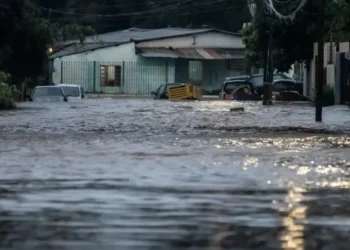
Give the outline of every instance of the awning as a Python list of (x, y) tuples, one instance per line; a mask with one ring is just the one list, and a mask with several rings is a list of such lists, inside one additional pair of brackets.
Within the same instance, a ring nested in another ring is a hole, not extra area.
[(197, 59), (206, 60), (213, 60), (234, 59), (244, 59), (244, 49), (234, 49), (212, 48), (185, 48), (179, 49), (157, 48), (137, 48), (138, 54), (145, 57), (171, 58)]

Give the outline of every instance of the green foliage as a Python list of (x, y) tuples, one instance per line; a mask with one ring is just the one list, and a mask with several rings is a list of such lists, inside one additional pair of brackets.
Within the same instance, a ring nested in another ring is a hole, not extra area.
[(12, 83), (19, 84), (25, 80), (37, 77), (43, 75), (48, 66), (48, 48), (53, 46), (60, 39), (59, 35), (63, 27), (70, 38), (74, 39), (78, 39), (82, 42), (86, 34), (91, 35), (93, 30), (89, 27), (82, 26), (72, 22), (62, 25), (61, 20), (51, 20), (49, 15), (45, 16), (43, 12), (39, 7), (38, 0), (3, 0), (0, 6), (0, 28), (1, 32), (0, 47), (0, 71), (8, 72), (11, 76)]
[(259, 23), (247, 23), (245, 24), (244, 24), (242, 29), (240, 32), (241, 36), (242, 34), (243, 43), (244, 43), (246, 47), (245, 52), (245, 57), (251, 65), (257, 67), (257, 68), (261, 68), (263, 64), (263, 45), (261, 41), (260, 43), (261, 38), (261, 34), (259, 33), (263, 30), (259, 27)]
[[(251, 64), (256, 65), (257, 63), (261, 64), (262, 58), (262, 42), (264, 31), (268, 31), (268, 27), (272, 22), (273, 49), (274, 47), (273, 55), (274, 65), (277, 70), (283, 72), (288, 71), (293, 63), (305, 61), (311, 59), (313, 55), (313, 43), (317, 42), (321, 37), (321, 33), (317, 29), (318, 16), (320, 12), (321, 8), (319, 0), (309, 0), (302, 10), (298, 12), (293, 22), (287, 22), (282, 20), (278, 20), (274, 15), (267, 18), (267, 22), (265, 25), (262, 12), (256, 19), (256, 23), (252, 26), (243, 28), (241, 32), (243, 36), (243, 41), (247, 48), (246, 58)], [(349, 0), (343, 2), (337, 5), (334, 1), (327, 1), (327, 5), (325, 9), (325, 35), (333, 33), (335, 40), (341, 40), (345, 37), (350, 38), (346, 33), (350, 33), (350, 17), (348, 14), (350, 10)], [(285, 2), (276, 6), (280, 12), (286, 14), (291, 12), (295, 7), (295, 1), (289, 1), (290, 5)]]
[(18, 92), (15, 86), (13, 85), (9, 85), (5, 83), (0, 83), (0, 110), (12, 109), (16, 108), (15, 99), (18, 94)]
[(0, 72), (0, 83), (7, 83), (11, 76), (11, 75), (5, 72), (1, 71)]

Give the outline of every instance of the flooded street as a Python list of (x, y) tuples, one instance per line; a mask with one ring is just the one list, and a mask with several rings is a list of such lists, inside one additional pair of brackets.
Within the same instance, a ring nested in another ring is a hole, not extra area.
[[(266, 108), (259, 103), (241, 103), (216, 101), (186, 102), (155, 101), (146, 99), (88, 99), (80, 103), (49, 103), (44, 106), (40, 103), (23, 103), (18, 111), (0, 112), (0, 249), (16, 249), (119, 250), (234, 249), (286, 249), (290, 250), (315, 249), (349, 249), (350, 237), (350, 111), (346, 106), (324, 108), (324, 123), (314, 124), (314, 107), (304, 104), (278, 104)], [(229, 112), (230, 107), (245, 107), (245, 112)]]

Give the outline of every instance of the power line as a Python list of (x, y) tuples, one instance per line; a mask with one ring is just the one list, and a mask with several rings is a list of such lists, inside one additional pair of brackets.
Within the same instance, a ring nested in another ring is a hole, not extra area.
[[(238, 6), (235, 6), (227, 8), (223, 8), (207, 10), (203, 11), (189, 12), (185, 12), (176, 14), (172, 14), (172, 16), (181, 16), (194, 14), (205, 13), (211, 13), (215, 12), (231, 10), (241, 8), (244, 6), (242, 5)], [(117, 25), (107, 24), (103, 24), (99, 25), (99, 24), (97, 25), (91, 25), (94, 27), (113, 27)], [(138, 18), (142, 19), (146, 19), (152, 16), (143, 16)]]
[(97, 14), (81, 13), (77, 13), (65, 11), (55, 10), (57, 9), (52, 9), (41, 6), (39, 6), (40, 9), (53, 12), (55, 13), (59, 13), (68, 15), (83, 16), (103, 17), (117, 17), (124, 16), (137, 15), (141, 15), (149, 13), (157, 12), (165, 9), (175, 7), (186, 3), (192, 1), (190, 0), (184, 0), (186, 1), (179, 2), (175, 4), (162, 7), (152, 10), (138, 12), (124, 13), (111, 15), (107, 14)]
[[(145, 2), (143, 3), (132, 3), (122, 4), (106, 5), (100, 6), (99, 4), (99, 8), (117, 8), (133, 6), (139, 6), (150, 5), (150, 3), (145, 3)], [(53, 8), (56, 10), (61, 11), (65, 11), (69, 12), (69, 10), (85, 10), (86, 8), (87, 7), (73, 8), (66, 7), (64, 8)], [(180, 1), (178, 0), (162, 0), (161, 4), (168, 3), (177, 3)], [(97, 3), (92, 3), (92, 5), (96, 4)]]
[[(190, 2), (193, 0), (184, 0), (186, 1), (178, 2), (177, 0), (177, 3), (171, 5), (160, 7), (156, 9), (145, 11), (138, 12), (134, 12), (115, 14), (102, 14), (84, 13), (80, 13), (65, 11), (58, 10), (56, 9), (52, 9), (41, 6), (39, 6), (39, 8), (46, 11), (68, 15), (76, 16), (80, 16), (101, 17), (118, 17), (131, 16), (148, 14), (164, 10), (169, 8), (173, 8)], [(196, 5), (196, 7), (225, 2), (227, 2), (227, 0), (215, 0), (215, 1), (199, 4)]]

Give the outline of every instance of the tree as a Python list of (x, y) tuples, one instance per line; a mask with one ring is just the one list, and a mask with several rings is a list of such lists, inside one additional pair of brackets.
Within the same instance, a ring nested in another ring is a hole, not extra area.
[[(313, 53), (313, 44), (317, 42), (324, 34), (327, 37), (334, 34), (334, 40), (339, 41), (349, 38), (350, 30), (350, 18), (348, 14), (350, 10), (349, 0), (339, 3), (332, 1), (327, 1), (326, 12), (326, 17), (325, 24), (326, 28), (323, 32), (317, 29), (317, 22), (321, 7), (318, 0), (309, 0), (302, 10), (297, 13), (293, 22), (288, 22), (276, 19), (272, 28), (273, 40), (273, 53), (274, 65), (277, 70), (284, 72), (289, 70), (291, 65), (295, 62), (300, 62), (312, 59)], [(249, 62), (256, 66), (261, 66), (262, 58), (262, 38), (264, 31), (263, 18), (260, 16), (253, 25), (246, 25), (241, 31), (246, 49), (246, 57)], [(295, 7), (296, 1), (292, 1), (294, 6), (284, 4), (280, 9), (286, 13)]]
[[(2, 39), (0, 39), (0, 71), (5, 72), (10, 74), (12, 83), (17, 84), (22, 84), (22, 99), (24, 99), (26, 82), (30, 78), (36, 78), (44, 74), (48, 64), (48, 48), (56, 43), (59, 38), (61, 27), (60, 23), (51, 21), (49, 16), (45, 16), (37, 4), (37, 0), (3, 0), (0, 6), (0, 29), (2, 33)], [(85, 33), (83, 33), (89, 29), (72, 23), (66, 26), (69, 33), (83, 41)]]

